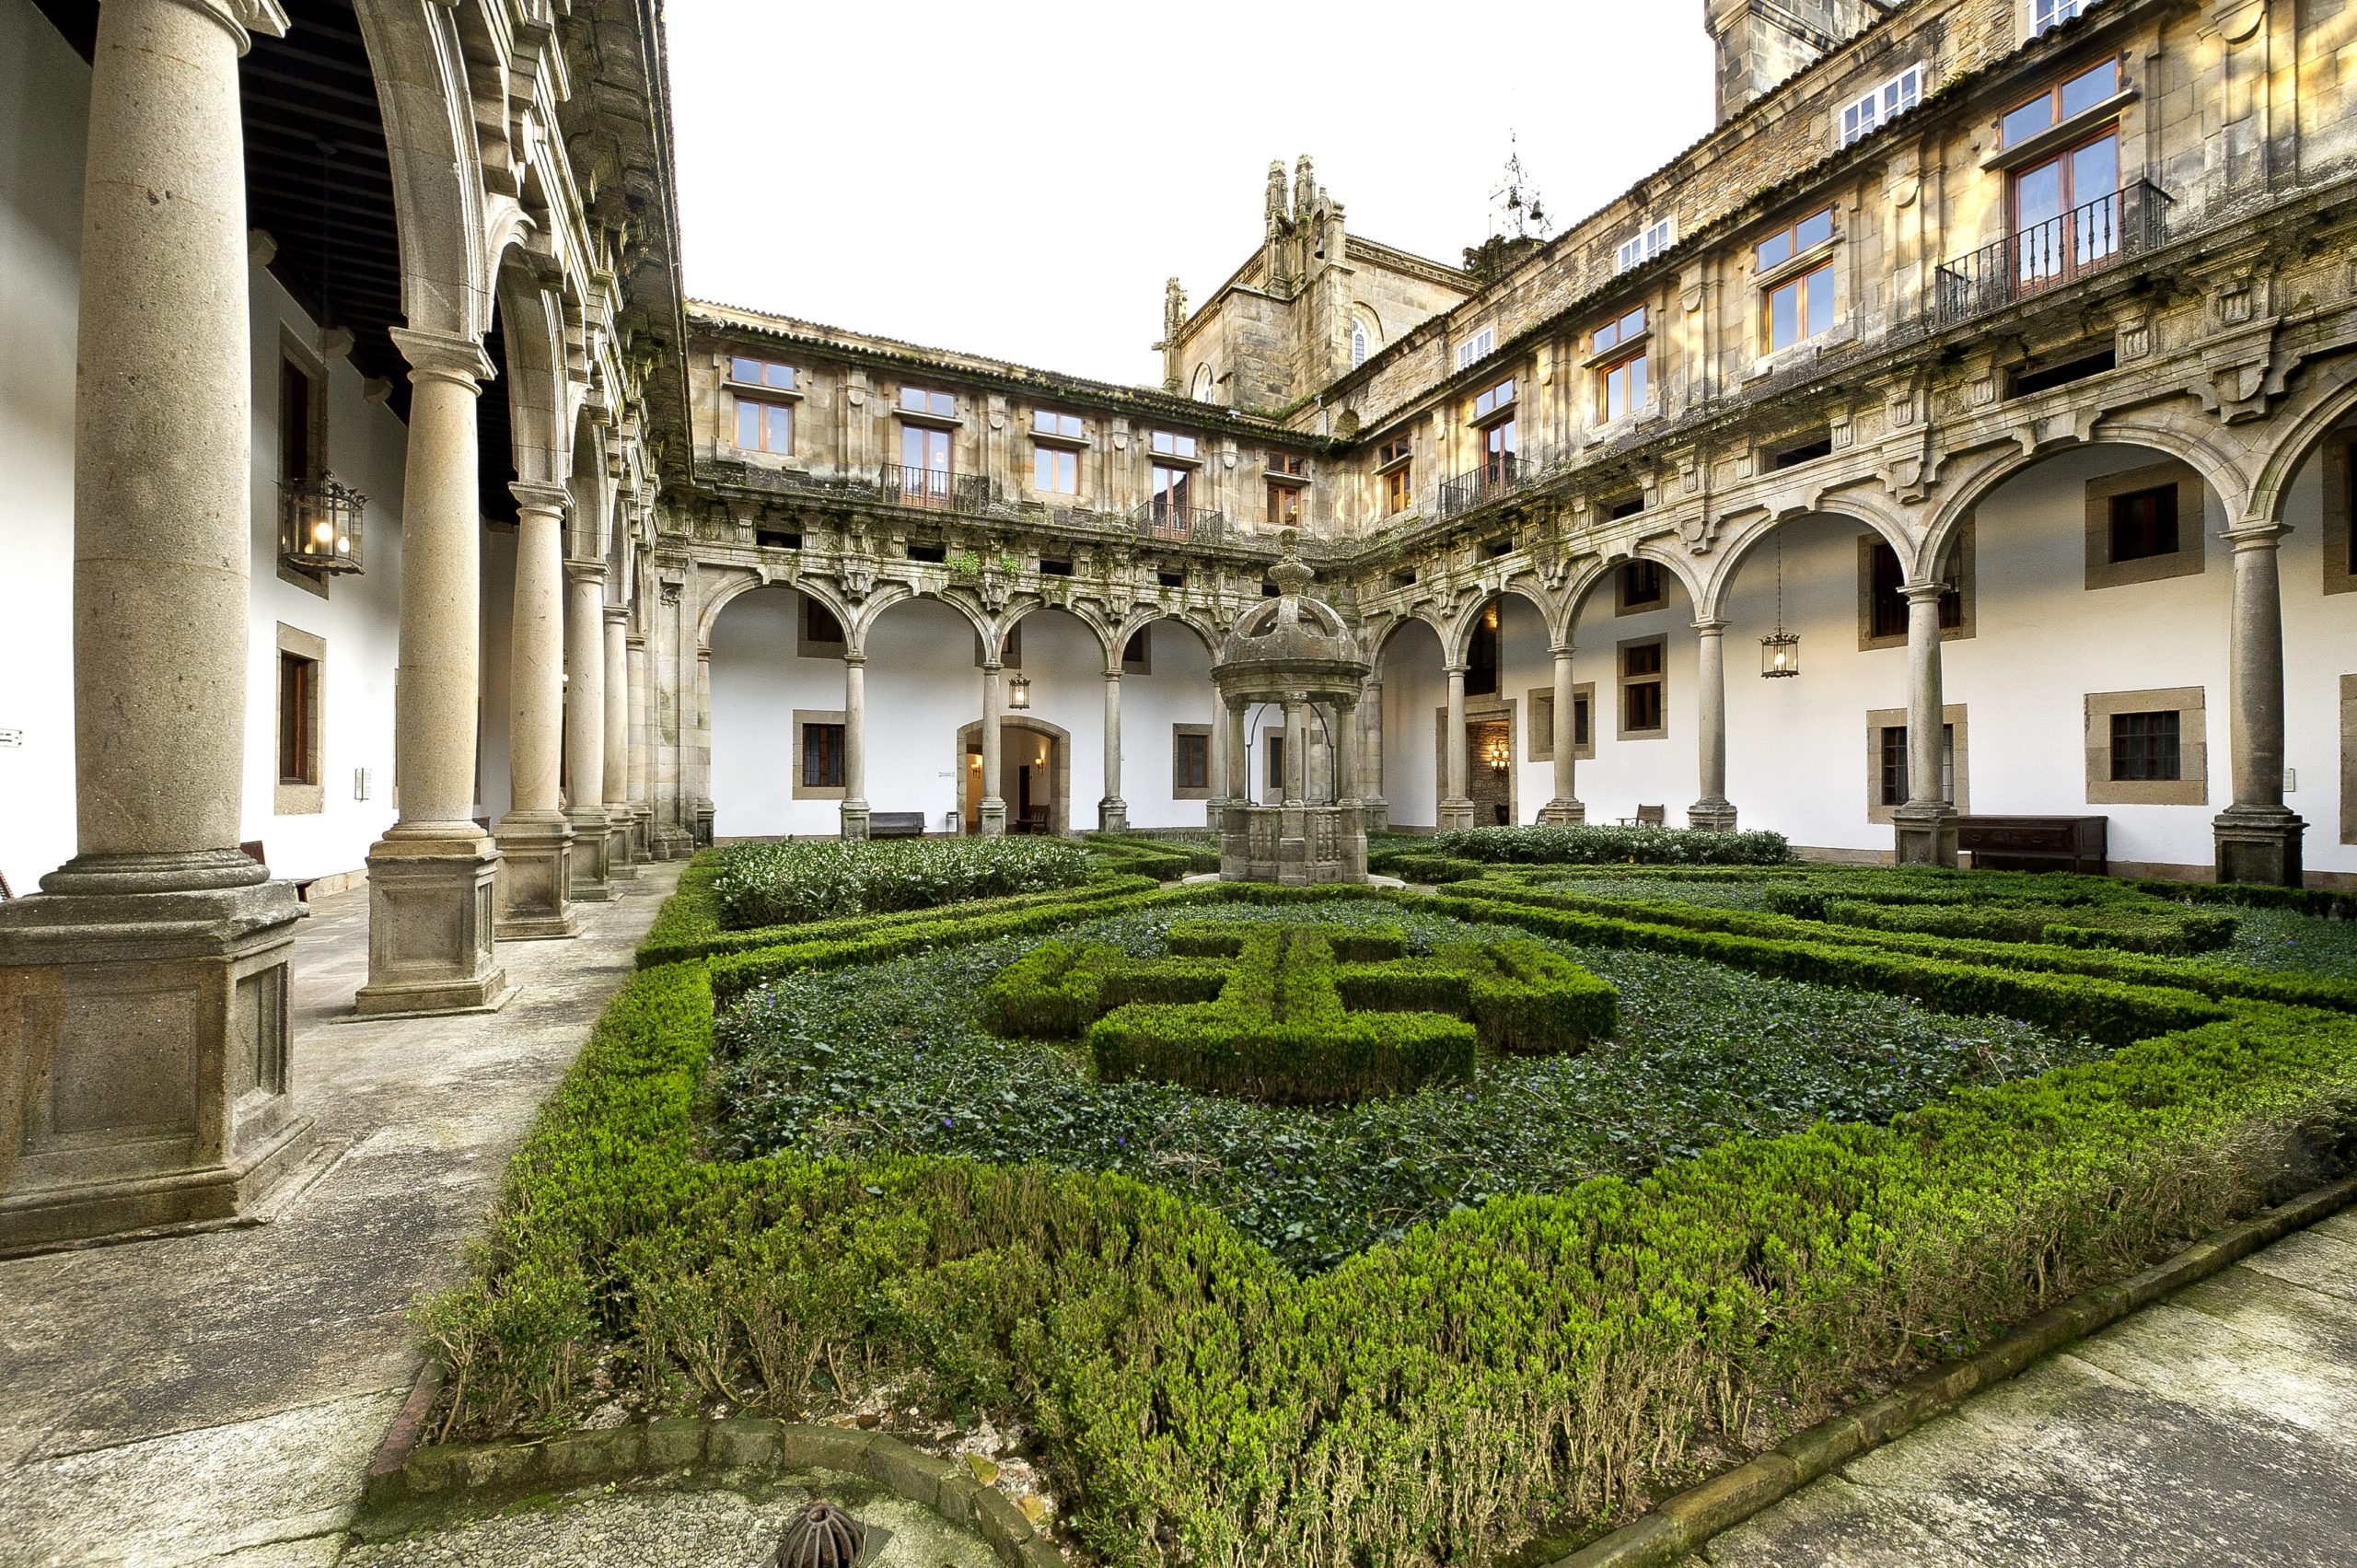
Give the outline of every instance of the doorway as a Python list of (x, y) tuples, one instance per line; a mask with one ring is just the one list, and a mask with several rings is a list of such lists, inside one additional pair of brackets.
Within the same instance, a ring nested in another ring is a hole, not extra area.
[[(1062, 836), (1069, 830), (1069, 733), (1042, 720), (1006, 716), (1000, 719), (1001, 745), (999, 796), (1005, 802), (1007, 832)], [(969, 837), (981, 832), (981, 802), (984, 795), (979, 720), (960, 729), (958, 764), (963, 830)]]

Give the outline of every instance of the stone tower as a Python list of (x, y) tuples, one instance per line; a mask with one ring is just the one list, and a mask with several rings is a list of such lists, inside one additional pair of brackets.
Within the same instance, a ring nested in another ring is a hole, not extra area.
[(1716, 46), (1717, 119), (1722, 122), (1824, 54), (1860, 32), (1907, 0), (1704, 0), (1706, 27)]

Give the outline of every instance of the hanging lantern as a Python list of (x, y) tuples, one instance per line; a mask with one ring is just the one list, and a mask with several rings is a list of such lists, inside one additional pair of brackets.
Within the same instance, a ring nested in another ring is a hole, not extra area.
[(1031, 683), (1027, 676), (1016, 674), (1011, 681), (1008, 703), (1010, 708), (1016, 711), (1028, 710), (1030, 705), (1030, 692)]
[(1511, 748), (1509, 740), (1504, 735), (1496, 735), (1485, 742), (1483, 759), (1489, 767), (1497, 772), (1506, 772), (1511, 763)]
[(281, 491), (281, 554), (288, 564), (310, 571), (340, 574), (362, 571), (362, 526), (366, 496), (326, 475), (319, 478), (284, 484)]
[(1777, 605), (1775, 632), (1762, 638), (1761, 676), (1767, 679), (1795, 678), (1799, 673), (1799, 634), (1786, 630), (1784, 621), (1783, 572), (1782, 555), (1782, 530), (1779, 527), (1776, 539), (1776, 592)]

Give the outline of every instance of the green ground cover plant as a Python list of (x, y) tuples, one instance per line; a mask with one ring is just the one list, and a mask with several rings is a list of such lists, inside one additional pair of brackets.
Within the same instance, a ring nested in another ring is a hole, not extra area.
[(1661, 827), (1624, 827), (1583, 824), (1476, 828), (1434, 834), (1429, 847), (1439, 855), (1475, 862), (1517, 864), (1776, 865), (1791, 861), (1789, 843), (1782, 834), (1767, 831), (1714, 832)]
[[(659, 966), (630, 979), (519, 1151), (470, 1278), (422, 1312), (448, 1376), (440, 1430), (464, 1435), (533, 1430), (572, 1420), (596, 1367), (623, 1377), (649, 1412), (714, 1407), (821, 1414), (877, 1385), (939, 1409), (1019, 1417), (1036, 1432), (1073, 1541), (1110, 1563), (1413, 1568), (1475, 1563), (1632, 1503), (1710, 1434), (1739, 1448), (1849, 1395), (1861, 1376), (1955, 1351), (2258, 1203), (2346, 1154), (2357, 1102), (2357, 1017), (2063, 972), (1981, 967), (1853, 941), (1784, 941), (1484, 898), (1319, 900), (1157, 892), (1079, 929), (1151, 953), (1172, 918), (1299, 918), (1457, 932), (1477, 920), (1584, 955), (1624, 998), (1622, 1032), (1578, 1058), (1501, 1059), (1501, 1067), (1584, 1076), (1620, 1052), (1649, 1012), (1631, 977), (1643, 965), (1689, 966), (1665, 983), (1800, 988), (1835, 976), (1870, 1011), (1919, 993), (1939, 1005), (2091, 1016), (2131, 1042), (2038, 1074), (1939, 1093), (1887, 1121), (1828, 1120), (1674, 1150), (1641, 1176), (1490, 1190), (1313, 1274), (1295, 1272), (1179, 1178), (935, 1154), (873, 1117), (868, 1150), (708, 1160), (696, 1116), (714, 1056), (714, 972), (754, 955)], [(797, 1063), (848, 1044), (816, 1006), (832, 986), (886, 1002), (888, 970), (944, 969), (931, 986), (971, 1009), (977, 984), (1038, 939), (1002, 929), (1004, 915), (947, 922), (923, 954), (897, 953), (891, 932), (844, 940), (868, 968), (777, 970), (739, 1016), (784, 1000), (781, 1040), (804, 1028)], [(1271, 1133), (1439, 1111), (1453, 1087), (1329, 1113), (1188, 1098)], [(1084, 1078), (1051, 1044), (990, 1040), (970, 1083)], [(1134, 1096), (1139, 1114), (1167, 1127), (1185, 1090), (1105, 1085), (1077, 1124)], [(1012, 1146), (1035, 1134), (1035, 1099), (1016, 1091), (994, 1131)], [(888, 1035), (907, 1055), (944, 1049), (919, 1028)]]
[(718, 849), (709, 884), (724, 929), (739, 929), (928, 908), (961, 900), (1074, 887), (1088, 879), (1096, 868), (1078, 843), (1045, 837), (927, 838), (855, 842), (747, 842)]

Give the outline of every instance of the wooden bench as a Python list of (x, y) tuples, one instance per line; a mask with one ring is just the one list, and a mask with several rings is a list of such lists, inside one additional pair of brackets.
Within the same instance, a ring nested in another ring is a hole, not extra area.
[(923, 837), (925, 831), (925, 819), (923, 811), (893, 811), (889, 812), (871, 812), (869, 819), (869, 838)]
[(2107, 862), (2107, 817), (2048, 817), (1966, 815), (1957, 819), (1958, 848), (1971, 853), (1975, 868), (2075, 872), (2099, 876), (2106, 874)]
[(1666, 827), (1666, 805), (1641, 805), (1634, 817), (1619, 819), (1620, 826), (1639, 826)]

